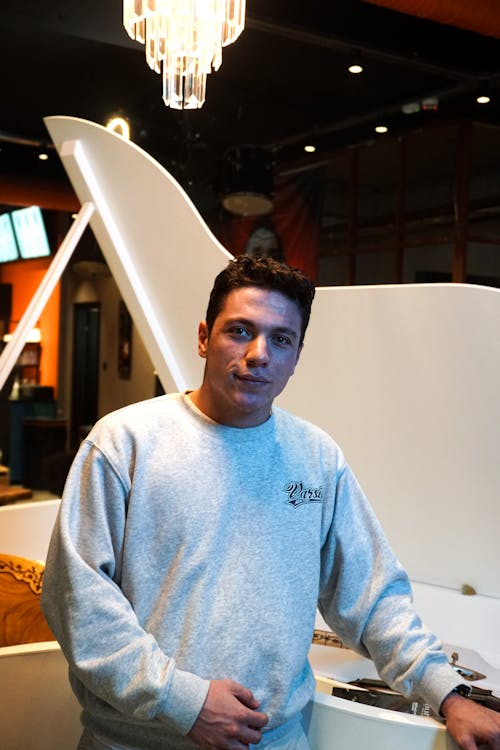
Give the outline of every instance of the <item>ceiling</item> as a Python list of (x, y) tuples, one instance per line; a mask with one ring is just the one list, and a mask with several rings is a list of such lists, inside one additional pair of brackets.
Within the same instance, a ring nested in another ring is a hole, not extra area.
[[(114, 113), (129, 117), (132, 139), (167, 167), (185, 188), (216, 202), (217, 176), (225, 152), (231, 145), (252, 144), (271, 149), (278, 172), (312, 159), (319, 160), (338, 149), (375, 139), (374, 126), (383, 121), (394, 135), (445, 119), (465, 117), (500, 125), (500, 39), (485, 34), (407, 15), (360, 0), (312, 0), (247, 0), (247, 25), (238, 42), (224, 49), (222, 67), (208, 77), (206, 102), (200, 110), (176, 111), (164, 106), (161, 96), (161, 79), (146, 66), (143, 47), (131, 41), (121, 26), (121, 0), (46, 0), (3, 0), (0, 33), (0, 65), (3, 72), (0, 117), (0, 166), (2, 173), (63, 175), (55, 153), (46, 163), (35, 158), (38, 145), (49, 140), (42, 118), (47, 115), (71, 115), (103, 123)], [(402, 106), (434, 96), (440, 101), (437, 110), (403, 114)], [(488, 80), (492, 94), (491, 104), (482, 107), (475, 102), (476, 90)], [(355, 54), (360, 53), (365, 72), (355, 77), (346, 69)], [(318, 148), (311, 158), (302, 150), (309, 142)]]

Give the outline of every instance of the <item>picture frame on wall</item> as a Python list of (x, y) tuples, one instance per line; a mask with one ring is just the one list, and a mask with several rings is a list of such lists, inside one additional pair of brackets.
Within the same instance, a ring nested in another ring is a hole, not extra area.
[(118, 374), (121, 379), (130, 379), (131, 375), (132, 361), (132, 319), (124, 302), (121, 299), (119, 303), (118, 322)]

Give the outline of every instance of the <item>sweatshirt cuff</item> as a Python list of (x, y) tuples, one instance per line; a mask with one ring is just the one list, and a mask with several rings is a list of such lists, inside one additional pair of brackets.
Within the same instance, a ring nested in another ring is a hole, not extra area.
[(162, 714), (175, 725), (178, 731), (185, 735), (190, 731), (198, 716), (205, 702), (209, 687), (209, 681), (189, 672), (178, 669), (175, 669), (165, 701), (158, 717), (160, 720)]
[(457, 686), (463, 683), (463, 680), (457, 672), (447, 664), (438, 665), (434, 664), (428, 670), (429, 677), (424, 676), (417, 689), (420, 694), (439, 716), (442, 702)]

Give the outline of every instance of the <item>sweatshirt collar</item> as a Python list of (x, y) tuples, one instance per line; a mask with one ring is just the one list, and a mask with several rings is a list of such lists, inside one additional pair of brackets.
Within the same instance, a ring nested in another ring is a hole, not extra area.
[(213, 420), (198, 409), (188, 396), (190, 392), (188, 389), (181, 394), (183, 404), (190, 416), (191, 420), (195, 422), (199, 427), (215, 434), (230, 436), (235, 440), (252, 441), (257, 438), (260, 440), (275, 430), (275, 419), (274, 408), (272, 408), (269, 418), (264, 422), (254, 427), (235, 427), (221, 424)]

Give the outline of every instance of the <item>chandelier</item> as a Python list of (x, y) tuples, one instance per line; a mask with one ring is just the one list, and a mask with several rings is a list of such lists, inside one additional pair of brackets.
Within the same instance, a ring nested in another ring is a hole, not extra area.
[(146, 60), (151, 68), (163, 77), (163, 98), (166, 105), (178, 109), (189, 109), (200, 108), (205, 100), (207, 74), (220, 67), (222, 60), (222, 47), (235, 41), (244, 29), (245, 0), (123, 0), (123, 24), (131, 38), (145, 45)]

